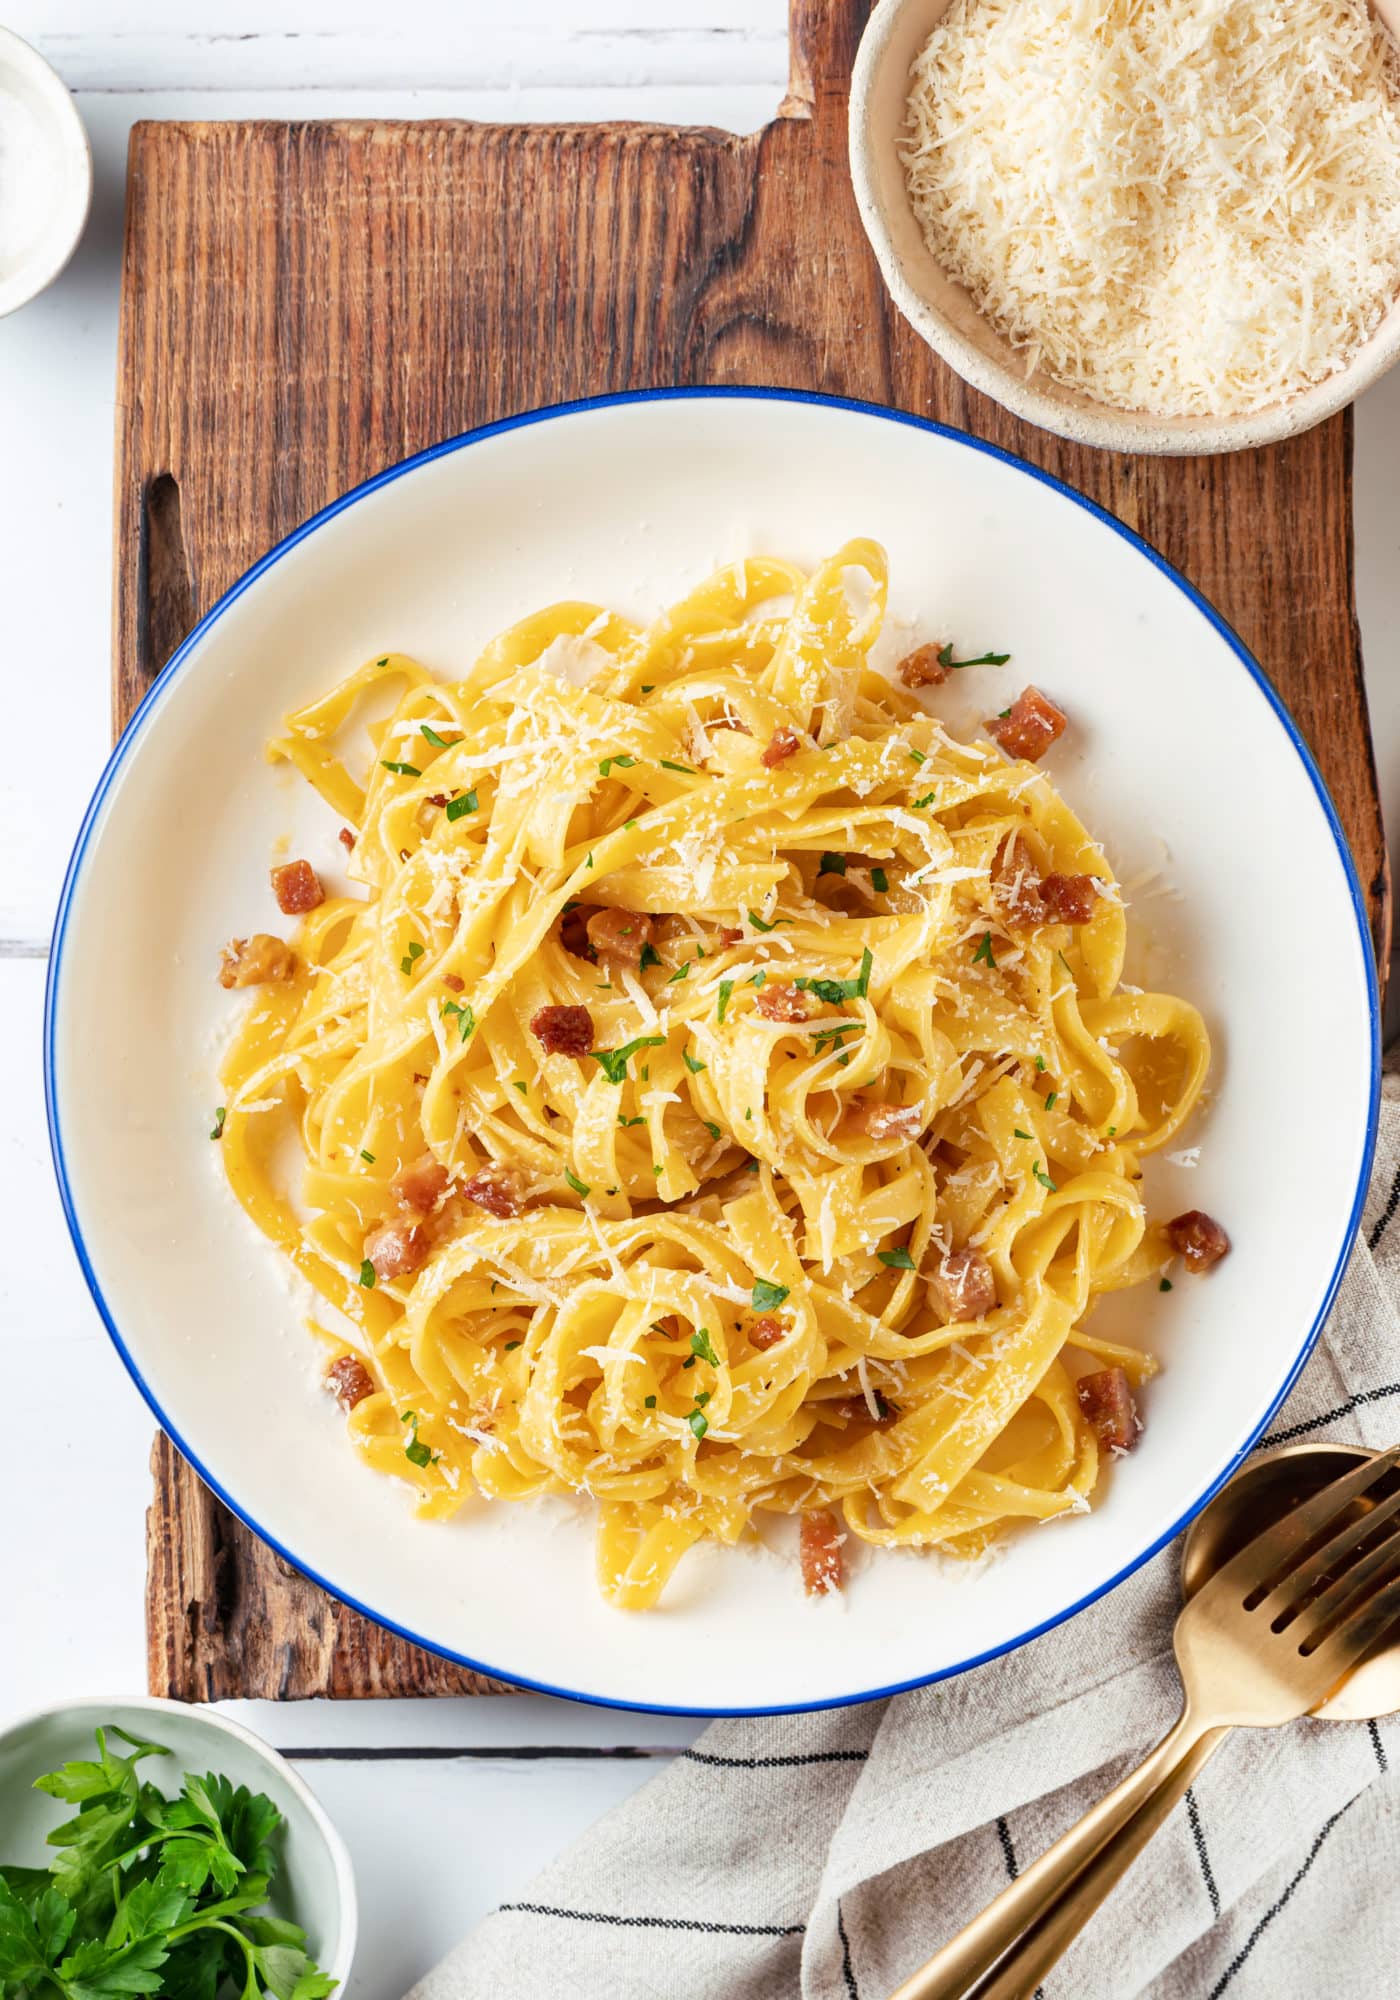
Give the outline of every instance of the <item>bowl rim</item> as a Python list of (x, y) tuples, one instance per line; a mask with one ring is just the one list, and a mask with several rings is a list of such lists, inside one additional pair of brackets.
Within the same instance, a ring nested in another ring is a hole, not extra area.
[(41, 294), (66, 268), (81, 241), (91, 209), (94, 176), (91, 144), (73, 95), (56, 69), (34, 46), (12, 30), (0, 24), (0, 68), (6, 62), (30, 80), (44, 104), (67, 159), (79, 167), (73, 198), (63, 204), (54, 217), (53, 225), (35, 245), (29, 257), (6, 278), (0, 278), (0, 319), (18, 310)]
[[(1292, 717), (1258, 662), (1220, 613), (1149, 543), (1091, 499), (1027, 460), (964, 431), (887, 406), (798, 389), (720, 385), (623, 391), (531, 409), (448, 438), (386, 468), (318, 510), (257, 560), (195, 625), (143, 697), (111, 753), (84, 815), (65, 875), (55, 918), (44, 1002), (43, 1061), (46, 1119), (61, 1203), (77, 1259), (94, 1303), (121, 1360), (157, 1422), (205, 1484), (249, 1530), (300, 1573), (347, 1607), (410, 1643), (460, 1666), (528, 1690), (606, 1708), (701, 1717), (787, 1715), (861, 1704), (949, 1679), (1010, 1653), (1081, 1612), (1124, 1581), (1183, 1531), (1248, 1457), (1289, 1394), (1312, 1351), (1343, 1276), (1362, 1216), (1378, 1129), (1380, 1085), (1380, 999), (1369, 921), (1354, 863), (1331, 797)], [(197, 658), (203, 636), (264, 573), (340, 513), (406, 475), (471, 446), (522, 428), (617, 407), (702, 400), (765, 400), (826, 409), (900, 424), (990, 457), (1050, 488), (1118, 535), (1180, 591), (1230, 649), (1272, 709), (1313, 788), (1336, 849), (1357, 929), (1369, 1020), (1369, 1105), (1351, 1209), (1322, 1298), (1279, 1387), (1241, 1447), (1176, 1519), (1111, 1576), (1055, 1613), (1007, 1640), (924, 1675), (823, 1699), (737, 1708), (627, 1701), (526, 1676), (428, 1638), (387, 1617), (297, 1557), (238, 1503), (169, 1421), (125, 1341), (90, 1260), (69, 1180), (59, 1110), (57, 1076), (57, 1021), (65, 942), (85, 858), (114, 780), (172, 684)]]
[(281, 1752), (241, 1722), (206, 1704), (189, 1703), (159, 1696), (122, 1694), (106, 1696), (80, 1696), (29, 1710), (0, 1724), (0, 1748), (27, 1730), (50, 1721), (89, 1714), (99, 1717), (118, 1709), (173, 1715), (234, 1739), (274, 1770), (296, 1797), (318, 1831), (331, 1858), (336, 1881), (339, 1921), (336, 1954), (322, 1970), (339, 1980), (338, 1992), (344, 1993), (358, 1944), (358, 1897), (353, 1865), (345, 1841), (314, 1792)]
[(873, 113), (876, 80), (898, 27), (908, 11), (925, 0), (883, 0), (869, 18), (854, 60), (848, 109), (848, 155), (856, 206), (884, 283), (897, 309), (932, 350), (966, 382), (1021, 419), (1079, 444), (1112, 451), (1167, 456), (1191, 456), (1249, 449), (1282, 441), (1316, 426), (1347, 406), (1400, 360), (1400, 295), (1376, 329), (1344, 366), (1283, 400), (1229, 417), (1170, 418), (1143, 411), (1120, 410), (1042, 377), (1049, 389), (985, 355), (913, 282), (897, 249), (874, 164), (887, 139), (876, 132)]

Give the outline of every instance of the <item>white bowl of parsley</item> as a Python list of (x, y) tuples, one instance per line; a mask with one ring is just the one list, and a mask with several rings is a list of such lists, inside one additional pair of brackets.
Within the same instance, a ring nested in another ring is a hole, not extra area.
[(66, 2000), (79, 1994), (202, 1995), (208, 2000), (322, 2000), (344, 1992), (356, 1942), (356, 1897), (349, 1853), (315, 1798), (287, 1763), (247, 1729), (209, 1710), (146, 1698), (80, 1701), (29, 1716), (0, 1733), (0, 2000)]

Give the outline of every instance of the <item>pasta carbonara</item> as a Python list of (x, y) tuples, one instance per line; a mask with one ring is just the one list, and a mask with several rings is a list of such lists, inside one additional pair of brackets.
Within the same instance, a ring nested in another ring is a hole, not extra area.
[[(808, 1588), (839, 1583), (843, 1540), (977, 1553), (1012, 1524), (1084, 1510), (1108, 1449), (1134, 1441), (1133, 1395), (1154, 1363), (1092, 1332), (1095, 1299), (1161, 1272), (1173, 1245), (1144, 1215), (1138, 1161), (1174, 1136), (1200, 1093), (1210, 1053), (1200, 1014), (1179, 998), (1122, 987), (1125, 911), (1105, 856), (1033, 761), (1065, 719), (1032, 688), (989, 726), (1001, 743), (955, 741), (912, 690), (960, 666), (948, 648), (920, 648), (891, 680), (870, 665), (887, 598), (884, 550), (855, 540), (810, 574), (773, 559), (734, 562), (643, 629), (590, 603), (556, 603), (494, 639), (461, 682), (443, 683), (406, 656), (382, 655), (287, 720), (269, 753), (298, 767), (342, 820), (355, 894), (327, 895), (307, 861), (273, 870), (281, 907), (305, 919), (290, 942), (264, 935), (230, 945), (223, 979), (258, 990), (228, 1059), (219, 1135), (232, 1188), (266, 1234), (356, 1332), (322, 1332), (354, 1445), (369, 1465), (412, 1485), (422, 1514), (444, 1517), (471, 1501), (586, 1494), (596, 1507), (599, 1586), (617, 1606), (650, 1607), (691, 1544), (740, 1541), (764, 1515), (798, 1515)], [(355, 776), (342, 739), (369, 730), (369, 773)], [(304, 1170), (285, 1170), (289, 1129)]]

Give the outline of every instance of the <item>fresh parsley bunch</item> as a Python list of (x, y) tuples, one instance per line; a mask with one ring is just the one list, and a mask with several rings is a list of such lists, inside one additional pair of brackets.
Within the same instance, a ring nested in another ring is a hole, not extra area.
[[(114, 1728), (96, 1730), (97, 1761), (73, 1761), (36, 1780), (36, 1787), (79, 1810), (47, 1837), (58, 1852), (48, 1868), (0, 1867), (0, 2000), (112, 2000), (112, 1996), (165, 1996), (165, 2000), (325, 2000), (338, 1983), (321, 1973), (307, 1954), (305, 1934), (296, 1925), (255, 1911), (265, 1904), (276, 1863), (272, 1844), (283, 1818), (271, 1801), (219, 1775), (186, 1776), (180, 1797), (171, 1802), (137, 1773), (141, 1760), (171, 1752)], [(120, 1738), (131, 1754), (115, 1755), (108, 1738)]]

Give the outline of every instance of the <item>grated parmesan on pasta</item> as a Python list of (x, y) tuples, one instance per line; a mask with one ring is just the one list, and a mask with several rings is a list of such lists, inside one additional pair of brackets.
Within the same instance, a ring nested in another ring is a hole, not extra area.
[(1360, 0), (956, 0), (915, 61), (902, 152), (913, 206), (933, 254), (1036, 370), (1115, 407), (1179, 416), (1241, 413), (1273, 403), (1335, 372), (1365, 343), (1400, 290), (1400, 53)]

